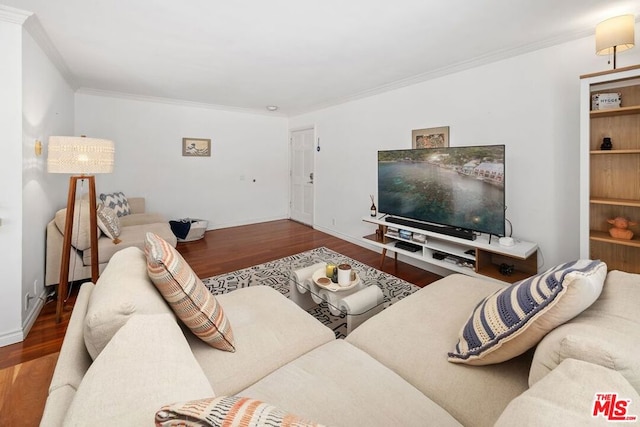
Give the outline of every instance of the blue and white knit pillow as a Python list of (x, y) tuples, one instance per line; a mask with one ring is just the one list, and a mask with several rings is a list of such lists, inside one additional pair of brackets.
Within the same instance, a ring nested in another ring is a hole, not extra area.
[(498, 363), (516, 357), (534, 346), (551, 330), (578, 315), (592, 304), (600, 295), (607, 272), (606, 264), (598, 260), (580, 260), (555, 267), (540, 274), (511, 285), (488, 296), (476, 306), (460, 333), (459, 341), (453, 352), (448, 353), (448, 361), (473, 365), (484, 365)]
[(125, 216), (131, 214), (130, 206), (126, 197), (123, 192), (116, 192), (114, 193), (106, 194), (102, 193), (99, 197), (103, 204), (108, 207), (114, 210), (118, 217)]

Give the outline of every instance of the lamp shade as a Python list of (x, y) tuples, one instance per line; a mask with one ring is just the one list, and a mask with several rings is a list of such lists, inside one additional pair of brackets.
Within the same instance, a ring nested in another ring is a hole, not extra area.
[(617, 53), (634, 47), (635, 41), (635, 20), (633, 15), (622, 15), (605, 20), (597, 25), (595, 34), (596, 44), (596, 55), (609, 55), (613, 53), (615, 46)]
[(114, 144), (111, 140), (81, 137), (64, 136), (53, 136), (49, 137), (47, 164), (47, 169), (49, 173), (86, 174), (109, 173), (113, 172), (114, 160)]

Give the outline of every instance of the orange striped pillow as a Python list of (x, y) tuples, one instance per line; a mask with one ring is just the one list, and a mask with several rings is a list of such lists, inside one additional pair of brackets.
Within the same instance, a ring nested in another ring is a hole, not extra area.
[(229, 322), (221, 306), (215, 298), (208, 290), (175, 248), (154, 233), (147, 233), (145, 241), (145, 252), (147, 259), (147, 269), (149, 277), (176, 314), (194, 334), (208, 344), (218, 349), (233, 352), (235, 351), (233, 333)]
[(280, 409), (274, 406), (255, 399), (235, 396), (221, 396), (188, 402), (177, 403), (164, 406), (156, 413), (155, 422), (158, 427), (184, 426), (189, 427), (216, 426), (273, 427), (322, 427), (322, 425), (309, 421)]

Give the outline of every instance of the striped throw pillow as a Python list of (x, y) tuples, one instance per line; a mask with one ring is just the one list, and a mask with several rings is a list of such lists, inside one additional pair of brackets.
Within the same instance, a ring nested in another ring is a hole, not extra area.
[(231, 326), (221, 306), (213, 295), (209, 292), (201, 281), (182, 257), (173, 247), (156, 234), (147, 232), (145, 242), (145, 252), (147, 259), (147, 269), (149, 277), (176, 314), (194, 334), (208, 344), (217, 349), (234, 352), (234, 338)]
[(447, 354), (450, 362), (478, 365), (494, 364), (516, 357), (534, 346), (551, 330), (578, 315), (596, 301), (601, 292), (607, 272), (607, 265), (601, 261), (579, 260), (552, 268), (543, 273), (513, 284), (488, 296), (478, 304), (461, 330), (459, 340), (454, 351)]
[(315, 426), (320, 427), (322, 425), (308, 421), (279, 409), (274, 406), (255, 399), (235, 396), (220, 396), (188, 402), (171, 404), (163, 407), (156, 413), (155, 422), (158, 427), (182, 426), (187, 427), (222, 426), (265, 427), (310, 427)]
[(106, 206), (114, 210), (118, 217), (125, 216), (131, 214), (131, 209), (127, 197), (121, 192), (117, 192), (108, 194), (102, 193), (99, 197), (102, 202)]
[(105, 235), (111, 239), (114, 244), (117, 244), (121, 242), (119, 238), (121, 231), (120, 225), (117, 214), (111, 208), (107, 207), (100, 203), (97, 208), (97, 219), (98, 225), (100, 229)]

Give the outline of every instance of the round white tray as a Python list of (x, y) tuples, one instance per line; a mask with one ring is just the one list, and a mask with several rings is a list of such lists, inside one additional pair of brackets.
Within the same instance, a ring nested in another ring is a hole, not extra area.
[(359, 275), (355, 272), (355, 279), (347, 286), (340, 286), (339, 284), (331, 282), (328, 284), (323, 284), (318, 282), (318, 279), (322, 278), (326, 278), (326, 268), (322, 268), (317, 270), (313, 273), (312, 278), (313, 282), (320, 287), (326, 289), (330, 291), (337, 292), (349, 290), (353, 288), (359, 284), (360, 280)]

